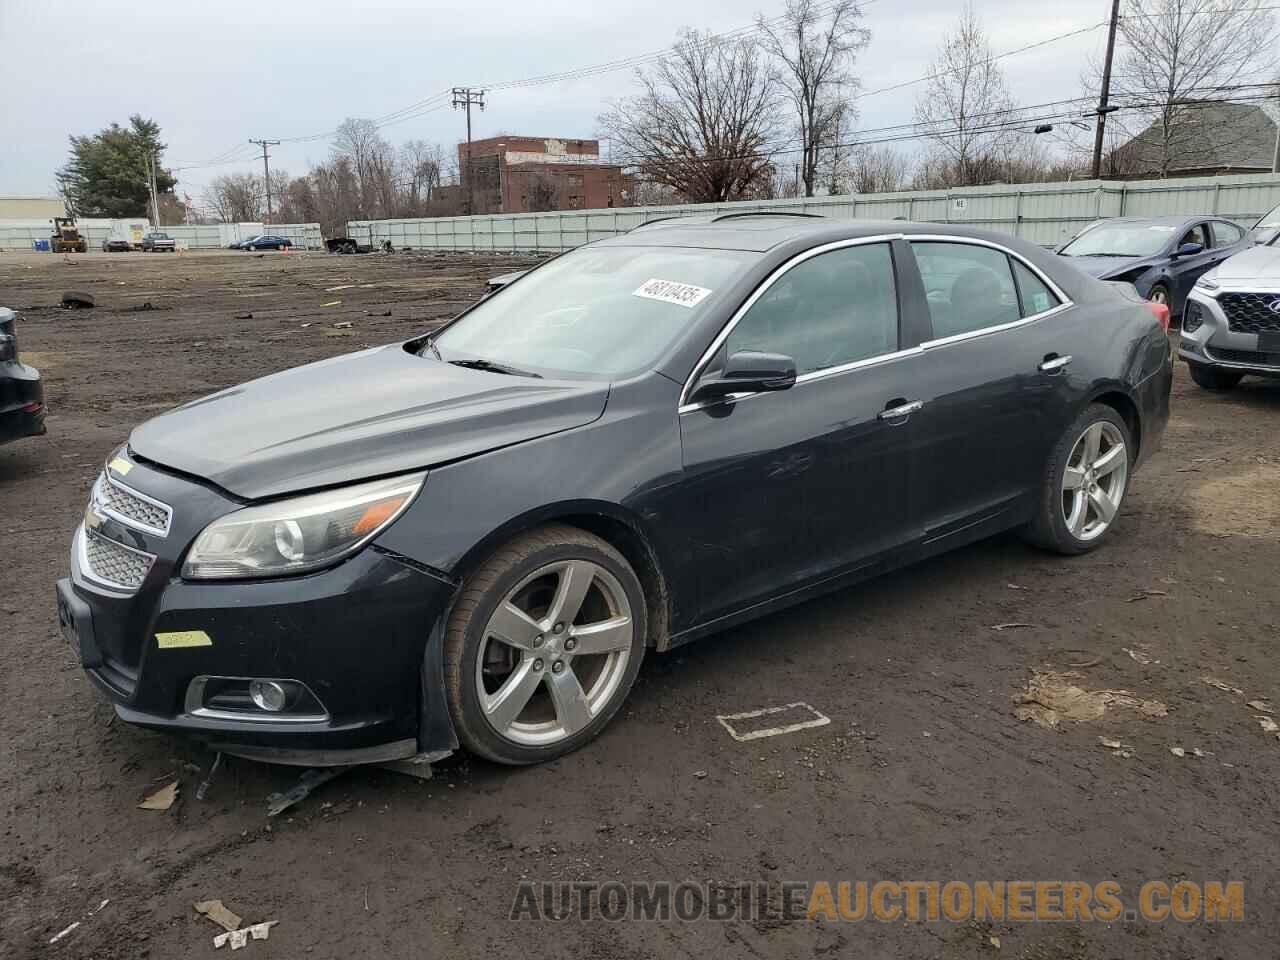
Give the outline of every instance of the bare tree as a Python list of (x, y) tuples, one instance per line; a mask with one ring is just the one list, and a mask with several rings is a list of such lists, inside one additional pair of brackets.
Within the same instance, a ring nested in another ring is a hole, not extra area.
[(636, 72), (644, 93), (612, 104), (597, 120), (605, 135), (613, 140), (615, 158), (637, 167), (643, 178), (671, 186), (690, 202), (711, 202), (735, 199), (747, 194), (771, 167), (766, 148), (777, 124), (776, 89), (757, 44), (747, 39), (726, 39), (686, 30), (674, 46), (671, 56), (660, 61), (648, 72)]
[(223, 222), (256, 222), (262, 219), (265, 197), (262, 179), (252, 174), (239, 173), (218, 176), (211, 181), (203, 199)]
[(845, 163), (844, 181), (854, 193), (875, 193), (894, 192), (904, 189), (907, 183), (908, 161), (903, 155), (888, 145), (872, 146), (868, 145), (856, 148)]
[(979, 18), (971, 5), (966, 5), (952, 31), (947, 34), (932, 64), (928, 82), (916, 105), (916, 119), (933, 143), (932, 167), (948, 170), (949, 186), (981, 184), (983, 171), (990, 166), (988, 158), (1006, 148), (1009, 140), (1020, 135), (1010, 127), (1016, 119), (1016, 107)]
[[(1122, 119), (1131, 134), (1140, 130), (1132, 147), (1122, 147), (1119, 152), (1138, 155), (1137, 164), (1164, 178), (1179, 155), (1193, 149), (1192, 143), (1206, 132), (1198, 121), (1196, 101), (1230, 98), (1240, 85), (1255, 80), (1275, 68), (1277, 36), (1272, 0), (1126, 0), (1119, 25), (1120, 51), (1113, 80), (1112, 97), (1138, 107), (1137, 112)], [(1120, 157), (1119, 163), (1133, 165), (1134, 156)]]
[(775, 23), (758, 14), (757, 23), (763, 50), (777, 61), (775, 77), (795, 113), (797, 131), (801, 148), (800, 164), (805, 196), (813, 196), (823, 150), (832, 144), (842, 123), (849, 130), (855, 119), (851, 98), (858, 85), (851, 71), (857, 55), (870, 42), (870, 31), (861, 26), (861, 11), (856, 0), (837, 0), (833, 3), (816, 0), (788, 0), (780, 23)]
[(412, 216), (421, 216), (432, 201), (434, 192), (441, 183), (443, 162), (442, 149), (439, 145), (432, 145), (422, 140), (410, 140), (403, 145), (400, 152), (401, 184), (405, 213)]

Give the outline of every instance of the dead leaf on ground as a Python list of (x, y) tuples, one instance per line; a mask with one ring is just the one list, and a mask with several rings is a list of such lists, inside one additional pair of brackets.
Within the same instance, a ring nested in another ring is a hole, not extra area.
[(159, 811), (165, 811), (171, 808), (177, 797), (180, 783), (176, 780), (149, 795), (138, 805), (139, 809)]
[(238, 930), (243, 919), (227, 908), (220, 899), (215, 899), (193, 903), (194, 909), (228, 932)]
[(1025, 691), (1014, 698), (1019, 705), (1015, 710), (1015, 716), (1022, 721), (1031, 720), (1042, 726), (1053, 729), (1058, 727), (1062, 721), (1087, 722), (1101, 720), (1109, 707), (1123, 707), (1135, 710), (1146, 717), (1165, 717), (1168, 712), (1167, 706), (1159, 700), (1142, 698), (1124, 690), (1105, 690), (1089, 691), (1072, 682), (1080, 677), (1077, 673), (1047, 673), (1033, 672)]

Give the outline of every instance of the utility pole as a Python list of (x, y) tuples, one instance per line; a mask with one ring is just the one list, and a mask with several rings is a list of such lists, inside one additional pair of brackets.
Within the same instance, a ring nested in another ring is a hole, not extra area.
[(1106, 52), (1098, 107), (1096, 112), (1095, 137), (1091, 173), (1092, 179), (1099, 179), (1101, 175), (1101, 165), (1106, 115), (1114, 110), (1108, 106), (1116, 34), (1119, 16), (1120, 0), (1112, 0), (1112, 6)]
[(160, 211), (158, 203), (158, 195), (156, 179), (155, 164), (156, 155), (154, 151), (148, 156), (149, 166), (149, 185), (152, 204), (153, 222), (156, 227), (161, 225)]
[(270, 223), (272, 219), (271, 187), (269, 178), (268, 147), (274, 145), (279, 145), (281, 141), (262, 139), (257, 140), (250, 138), (249, 142), (261, 146), (264, 168), (264, 180), (267, 209), (266, 223)]
[(471, 160), (471, 142), (472, 138), (471, 119), (471, 107), (476, 104), (482, 111), (484, 107), (484, 91), (470, 88), (456, 88), (452, 89), (452, 104), (453, 108), (464, 107), (466, 114), (466, 145), (463, 174), (467, 188), (467, 215), (474, 213), (474, 182)]

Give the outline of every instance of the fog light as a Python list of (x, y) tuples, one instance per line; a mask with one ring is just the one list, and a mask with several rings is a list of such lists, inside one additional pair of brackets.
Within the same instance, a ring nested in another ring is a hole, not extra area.
[(1204, 319), (1201, 305), (1189, 300), (1183, 313), (1182, 328), (1183, 332), (1188, 333), (1195, 332), (1202, 324)]
[(286, 707), (288, 698), (285, 688), (278, 682), (267, 680), (251, 680), (249, 686), (249, 695), (254, 704), (262, 710), (270, 712), (280, 712)]

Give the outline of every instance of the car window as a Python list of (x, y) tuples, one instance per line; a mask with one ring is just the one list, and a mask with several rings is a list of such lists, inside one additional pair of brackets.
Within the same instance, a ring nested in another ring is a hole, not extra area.
[(1215, 221), (1212, 226), (1215, 247), (1229, 246), (1240, 242), (1244, 236), (1244, 229), (1232, 223), (1222, 221)]
[(1062, 255), (1076, 257), (1148, 257), (1158, 255), (1164, 250), (1176, 228), (1170, 225), (1148, 221), (1112, 222), (1105, 221), (1088, 227), (1059, 251)]
[(1280, 235), (1280, 206), (1279, 204), (1260, 219), (1253, 227), (1253, 238), (1256, 243), (1265, 244), (1274, 242)]
[(898, 312), (891, 251), (887, 243), (876, 243), (837, 249), (802, 261), (773, 283), (738, 322), (727, 339), (727, 352), (760, 351), (792, 356), (800, 375), (896, 351), (898, 340)]
[(1208, 249), (1210, 245), (1208, 239), (1207, 224), (1198, 224), (1183, 235), (1178, 243), (1178, 248), (1189, 243), (1195, 243), (1200, 244), (1203, 248)]
[(1015, 258), (1012, 262), (1019, 295), (1022, 316), (1026, 317), (1040, 314), (1060, 305), (1061, 301), (1033, 271)]
[(912, 244), (926, 290), (935, 339), (940, 339), (1020, 320), (1021, 313), (1008, 257), (997, 249), (959, 242), (918, 241)]

